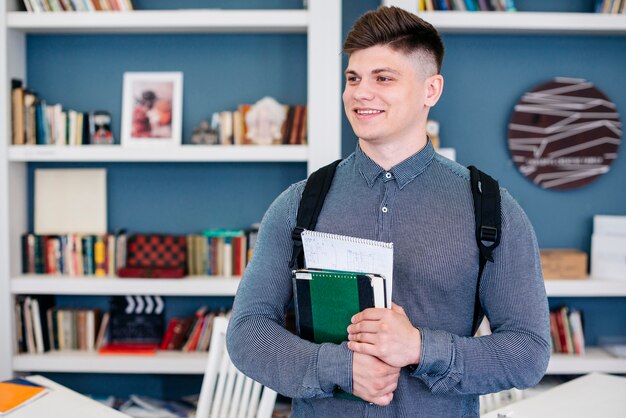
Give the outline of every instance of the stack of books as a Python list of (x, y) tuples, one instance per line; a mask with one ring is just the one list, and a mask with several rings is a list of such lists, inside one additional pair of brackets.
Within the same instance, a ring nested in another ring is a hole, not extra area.
[(552, 352), (557, 353), (585, 355), (585, 340), (583, 326), (582, 315), (580, 311), (564, 306), (550, 312), (551, 339), (552, 343)]

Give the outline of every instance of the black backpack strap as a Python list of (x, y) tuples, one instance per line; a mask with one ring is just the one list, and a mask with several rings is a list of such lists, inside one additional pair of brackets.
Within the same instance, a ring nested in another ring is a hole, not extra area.
[(297, 214), (296, 226), (292, 232), (293, 246), (292, 256), (290, 264), (292, 268), (300, 268), (304, 266), (302, 247), (301, 234), (305, 229), (314, 230), (326, 196), (330, 188), (337, 166), (342, 161), (340, 159), (313, 172), (309, 177), (306, 183), (300, 202)]
[(479, 294), (481, 277), (485, 268), (487, 261), (493, 262), (493, 258), (492, 253), (499, 244), (501, 235), (501, 204), (499, 186), (497, 181), (473, 166), (469, 166), (470, 174), (471, 188), (474, 205), (476, 236), (476, 240), (479, 250), (479, 269), (476, 288), (474, 315), (472, 329), (473, 336), (482, 320), (483, 314)]

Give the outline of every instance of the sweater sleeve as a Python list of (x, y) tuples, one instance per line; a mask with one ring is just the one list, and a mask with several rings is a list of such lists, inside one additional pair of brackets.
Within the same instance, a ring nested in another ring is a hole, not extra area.
[(502, 233), (500, 246), (494, 251), (494, 263), (488, 262), (482, 277), (479, 292), (481, 303), (492, 329), (492, 335), (477, 337), (463, 337), (443, 331), (422, 328), (422, 347), (420, 355), (420, 362), (411, 375), (422, 380), (433, 393), (481, 394), (501, 391), (512, 387), (523, 388), (534, 386), (544, 375), (550, 356), (549, 313), (536, 238), (532, 227), (526, 215), (510, 195), (502, 188)]
[(329, 397), (337, 386), (351, 392), (352, 386), (352, 355), (346, 344), (315, 344), (297, 337), (285, 329), (285, 313), (292, 300), (292, 288), (290, 262), (292, 250), (291, 234), (295, 224), (297, 206), (304, 186), (303, 182), (292, 186), (279, 196), (270, 207), (263, 218), (252, 257), (237, 292), (227, 334), (227, 348), (231, 359), (237, 368), (250, 377), (286, 396), (294, 398)]

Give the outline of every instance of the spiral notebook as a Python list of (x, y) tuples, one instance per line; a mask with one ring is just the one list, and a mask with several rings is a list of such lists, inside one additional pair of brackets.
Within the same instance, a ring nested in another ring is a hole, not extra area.
[(385, 280), (385, 290), (387, 301), (387, 306), (391, 307), (393, 271), (393, 243), (389, 243), (316, 231), (306, 230), (301, 233), (305, 260), (307, 268), (347, 271), (371, 273), (383, 276)]

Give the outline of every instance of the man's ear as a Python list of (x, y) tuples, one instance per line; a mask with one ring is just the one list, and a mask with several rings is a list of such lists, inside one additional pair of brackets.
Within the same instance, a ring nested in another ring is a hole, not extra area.
[(441, 95), (443, 90), (444, 80), (442, 74), (437, 74), (427, 78), (425, 81), (425, 105), (429, 107), (433, 107), (438, 101)]

